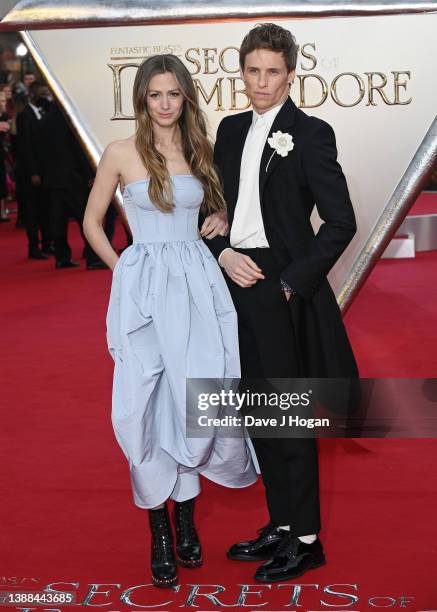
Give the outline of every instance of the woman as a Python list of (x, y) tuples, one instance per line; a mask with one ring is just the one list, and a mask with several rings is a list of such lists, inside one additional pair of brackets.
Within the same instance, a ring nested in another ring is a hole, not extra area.
[(12, 119), (14, 115), (14, 106), (12, 100), (12, 88), (10, 84), (8, 83), (3, 83), (5, 84), (0, 85), (0, 92), (3, 92), (6, 98), (6, 110), (9, 119)]
[[(219, 181), (212, 162), (213, 154), (191, 76), (181, 61), (171, 54), (147, 58), (138, 69), (133, 90), (136, 130), (133, 137), (111, 143), (103, 154), (85, 213), (84, 231), (94, 250), (114, 270), (107, 319), (107, 337), (109, 350), (115, 362), (113, 389), (112, 421), (117, 439), (129, 462), (134, 501), (137, 506), (148, 509), (152, 538), (152, 579), (156, 586), (171, 586), (177, 582), (176, 561), (186, 567), (196, 567), (202, 564), (200, 543), (193, 522), (194, 499), (199, 492), (199, 473), (227, 487), (243, 487), (253, 483), (257, 477), (243, 438), (185, 438), (185, 378), (238, 378), (240, 373), (236, 314), (225, 282), (217, 263), (198, 234), (198, 217), (208, 215), (201, 231), (202, 235), (212, 237), (218, 231), (212, 213), (226, 210)], [(105, 212), (119, 181), (122, 187), (124, 208), (133, 234), (133, 244), (118, 258), (101, 228)], [(176, 560), (173, 552), (172, 535), (166, 503), (169, 498), (174, 500), (174, 520), (176, 532)]]

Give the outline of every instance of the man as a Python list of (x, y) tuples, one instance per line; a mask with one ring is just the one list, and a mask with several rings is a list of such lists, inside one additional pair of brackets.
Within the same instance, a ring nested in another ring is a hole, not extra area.
[(90, 176), (89, 165), (68, 124), (57, 102), (53, 102), (41, 121), (41, 127), (40, 131), (42, 139), (41, 151), (43, 184), (47, 191), (50, 202), (51, 231), (53, 235), (55, 251), (55, 269), (70, 268), (78, 268), (80, 263), (71, 259), (72, 252), (68, 240), (68, 233), (69, 219), (74, 218), (78, 224), (84, 240), (87, 269), (101, 269), (107, 267), (97, 256), (91, 248), (83, 233), (82, 225), (88, 193), (88, 180)]
[(34, 72), (30, 70), (28, 70), (24, 73), (23, 78), (23, 84), (27, 93), (29, 93), (29, 91), (31, 83), (35, 82), (36, 81), (36, 77)]
[[(253, 110), (227, 117), (219, 125), (215, 149), (215, 162), (222, 176), (230, 229), (229, 238), (219, 236), (207, 242), (225, 272), (238, 315), (242, 377), (256, 378), (329, 377), (356, 377), (358, 372), (336, 300), (326, 276), (356, 232), (355, 219), (345, 178), (338, 163), (334, 132), (327, 123), (298, 109), (289, 97), (289, 90), (294, 80), (298, 48), (291, 33), (276, 24), (257, 25), (244, 39), (240, 51), (240, 69)], [(289, 580), (325, 563), (323, 548), (318, 536), (320, 524), (317, 445), (315, 439), (253, 439), (266, 492), (270, 521), (256, 539), (236, 544), (228, 550), (228, 557), (237, 560), (265, 560), (255, 574), (256, 581), (269, 582)], [(315, 237), (309, 220), (314, 204), (324, 222)]]
[[(49, 211), (49, 201), (43, 188), (41, 176), (41, 145), (40, 122), (44, 112), (43, 106), (47, 105), (48, 88), (37, 80), (29, 85), (29, 99), (22, 111), (18, 113), (16, 118), (17, 140), (17, 179), (20, 184), (20, 189), (24, 211), (24, 220), (28, 241), (28, 258), (43, 260), (48, 258), (54, 252), (51, 243)], [(41, 234), (41, 250), (39, 246), (39, 230)]]

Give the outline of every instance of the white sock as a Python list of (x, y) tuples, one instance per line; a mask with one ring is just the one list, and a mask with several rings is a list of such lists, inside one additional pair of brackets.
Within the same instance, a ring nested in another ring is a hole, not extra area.
[[(317, 534), (310, 534), (312, 535), (299, 536), (298, 539), (304, 543), (306, 544), (310, 544), (314, 542), (317, 538)], [(284, 526), (279, 526), (278, 528), (282, 530), (289, 531), (290, 531), (290, 525), (286, 525)]]
[(299, 536), (298, 539), (304, 543), (307, 544), (311, 544), (317, 539), (317, 535), (315, 534), (310, 534), (312, 535)]

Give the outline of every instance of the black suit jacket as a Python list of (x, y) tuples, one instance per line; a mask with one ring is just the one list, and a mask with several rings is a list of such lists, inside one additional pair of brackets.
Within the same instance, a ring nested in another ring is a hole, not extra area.
[(86, 159), (69, 126), (60, 107), (53, 102), (49, 109), (40, 121), (39, 129), (41, 137), (40, 148), (42, 178), (45, 189), (61, 189), (76, 192), (80, 191), (82, 184), (86, 185), (89, 177), (89, 169)]
[[(281, 278), (303, 298), (311, 299), (324, 281), (328, 273), (349, 243), (356, 231), (355, 218), (345, 177), (338, 162), (335, 135), (330, 125), (321, 119), (309, 116), (295, 106), (289, 97), (276, 117), (269, 136), (276, 131), (287, 132), (293, 136), (294, 147), (285, 158), (275, 153), (268, 164), (274, 149), (266, 142), (260, 165), (259, 182), (261, 208), (266, 236), (270, 246), (277, 254), (284, 267)], [(246, 137), (252, 121), (252, 110), (236, 115), (226, 117), (219, 125), (215, 148), (215, 162), (222, 177), (230, 227), (232, 223), (238, 195), (241, 158)], [(230, 246), (229, 237), (219, 237), (208, 244), (217, 258), (223, 249)], [(315, 236), (309, 219), (315, 204), (323, 223)]]
[(27, 104), (22, 111), (18, 113), (16, 118), (17, 138), (17, 157), (18, 169), (21, 176), (28, 178), (36, 174), (41, 175), (41, 146), (40, 123), (31, 107)]
[[(281, 278), (298, 294), (288, 302), (301, 352), (302, 375), (316, 377), (343, 377), (356, 376), (358, 371), (335, 297), (326, 276), (356, 233), (356, 223), (345, 177), (338, 163), (335, 136), (332, 127), (323, 120), (305, 114), (288, 98), (274, 120), (269, 136), (278, 131), (291, 134), (295, 146), (284, 158), (275, 153), (269, 162), (274, 149), (266, 142), (260, 165), (259, 182), (261, 209), (267, 241), (282, 267)], [(224, 117), (218, 128), (214, 159), (223, 181), (225, 199), (228, 207), (228, 219), (231, 227), (238, 195), (241, 159), (245, 141), (252, 119), (252, 111)], [(223, 249), (230, 246), (229, 237), (218, 237), (205, 241), (217, 259)], [(310, 219), (315, 204), (323, 223), (315, 236)]]

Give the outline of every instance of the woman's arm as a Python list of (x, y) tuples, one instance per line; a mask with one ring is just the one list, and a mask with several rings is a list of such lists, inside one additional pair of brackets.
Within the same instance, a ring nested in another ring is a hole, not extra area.
[(120, 180), (120, 159), (123, 154), (122, 144), (118, 142), (113, 142), (105, 149), (98, 166), (93, 186), (89, 196), (83, 222), (83, 230), (86, 237), (92, 248), (103, 261), (113, 270), (118, 260), (118, 255), (112, 247), (103, 229), (103, 224), (106, 212), (114, 196), (115, 191)]

